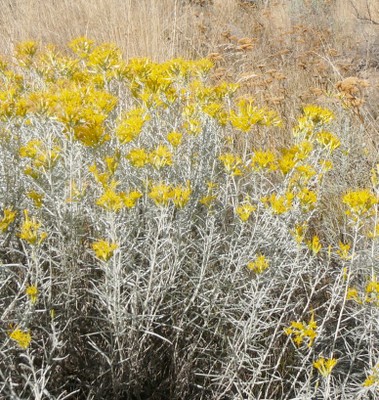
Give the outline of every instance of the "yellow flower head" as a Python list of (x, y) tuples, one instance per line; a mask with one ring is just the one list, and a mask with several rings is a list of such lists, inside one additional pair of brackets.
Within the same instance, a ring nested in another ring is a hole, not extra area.
[(92, 247), (95, 253), (97, 258), (104, 261), (108, 261), (113, 255), (115, 250), (119, 248), (119, 245), (105, 240), (98, 240), (92, 244)]
[(320, 357), (315, 361), (313, 362), (313, 366), (318, 370), (321, 375), (325, 378), (330, 375), (332, 370), (335, 366), (337, 363), (337, 359), (332, 358), (330, 359), (326, 359), (322, 357)]
[(173, 163), (172, 158), (172, 154), (169, 150), (167, 146), (163, 145), (159, 145), (156, 149), (150, 152), (149, 157), (149, 163), (155, 167), (155, 168), (159, 169), (163, 167), (172, 165)]
[(151, 118), (146, 115), (146, 111), (142, 108), (138, 108), (128, 112), (120, 122), (116, 129), (116, 134), (122, 144), (129, 143), (135, 139), (139, 136), (146, 121), (147, 121)]
[(40, 228), (42, 224), (33, 217), (30, 220), (28, 210), (24, 210), (24, 221), (21, 227), (21, 232), (19, 233), (19, 237), (27, 242), (32, 245), (40, 244), (47, 238), (47, 233), (41, 232)]
[(152, 186), (151, 190), (148, 195), (157, 205), (167, 206), (171, 198), (172, 189), (171, 186), (163, 183), (160, 183), (153, 186)]
[(315, 255), (319, 253), (322, 248), (319, 238), (317, 235), (314, 235), (312, 239), (313, 240), (311, 240), (307, 242), (308, 248), (312, 251), (313, 255)]
[(171, 199), (175, 206), (179, 208), (183, 208), (186, 205), (190, 198), (191, 193), (191, 189), (189, 185), (189, 183), (186, 187), (181, 185), (173, 187), (172, 188), (169, 195)]
[(237, 155), (235, 155), (231, 153), (224, 153), (219, 156), (219, 160), (223, 163), (224, 168), (227, 173), (233, 176), (243, 175), (242, 174), (242, 172), (241, 168), (243, 168), (243, 163), (241, 158)]
[(346, 300), (352, 300), (359, 304), (362, 304), (362, 301), (360, 297), (359, 293), (357, 289), (352, 287), (349, 287), (347, 291)]
[(43, 202), (44, 195), (35, 191), (29, 191), (27, 194), (28, 197), (33, 200), (35, 207), (39, 208), (42, 206)]
[(71, 48), (73, 52), (81, 58), (85, 58), (88, 57), (94, 46), (94, 42), (91, 40), (85, 37), (78, 37), (73, 40), (69, 43), (69, 47)]
[(114, 212), (118, 212), (120, 210), (124, 207), (124, 204), (122, 194), (120, 194), (116, 193), (114, 189), (110, 185), (104, 192), (101, 196), (97, 199), (96, 204), (101, 207), (108, 211)]
[(378, 306), (379, 304), (379, 283), (377, 280), (376, 276), (373, 276), (370, 281), (366, 284), (365, 291), (365, 302), (374, 304)]
[(332, 133), (325, 131), (323, 131), (318, 133), (316, 141), (321, 144), (323, 146), (330, 151), (333, 151), (338, 148), (341, 144), (340, 140), (334, 135)]
[(262, 197), (261, 200), (267, 206), (271, 206), (273, 213), (279, 215), (288, 212), (292, 207), (292, 205), (294, 197), (293, 193), (289, 192), (288, 192), (281, 196), (274, 193), (268, 197)]
[(303, 108), (303, 114), (315, 124), (325, 124), (330, 122), (334, 119), (334, 115), (333, 112), (327, 109), (314, 105), (308, 105)]
[(209, 194), (205, 196), (204, 196), (199, 200), (200, 204), (205, 205), (203, 206), (209, 207), (213, 204), (212, 203), (216, 198), (216, 196)]
[(9, 335), (10, 339), (14, 340), (22, 349), (27, 349), (29, 346), (31, 342), (32, 338), (29, 332), (30, 331), (25, 331), (18, 328), (15, 328)]
[(133, 149), (128, 153), (126, 157), (134, 167), (140, 168), (146, 165), (149, 161), (149, 155), (144, 149), (140, 148), (136, 148), (134, 149)]
[(3, 232), (5, 232), (8, 228), (11, 223), (15, 220), (16, 216), (17, 213), (11, 209), (9, 209), (5, 208), (3, 211), (3, 217), (0, 221), (0, 230)]
[(182, 140), (182, 134), (178, 132), (173, 132), (175, 131), (171, 132), (167, 135), (167, 139), (169, 142), (173, 147), (177, 147), (181, 144)]
[(297, 195), (298, 199), (300, 200), (300, 204), (302, 207), (303, 211), (308, 211), (314, 208), (314, 206), (317, 201), (317, 196), (315, 192), (306, 188), (303, 188)]
[(261, 169), (268, 168), (273, 171), (276, 167), (275, 162), (275, 155), (270, 151), (258, 151), (257, 149), (252, 157), (252, 166), (253, 170), (257, 170)]
[(124, 204), (127, 208), (133, 208), (136, 204), (138, 199), (142, 197), (142, 195), (140, 192), (136, 191), (132, 191), (127, 194), (125, 193), (121, 193), (120, 195)]
[(33, 285), (31, 285), (27, 287), (25, 291), (26, 294), (29, 298), (32, 304), (36, 303), (36, 300), (37, 302), (39, 292), (37, 286)]
[(281, 121), (276, 113), (273, 111), (258, 107), (254, 105), (254, 99), (241, 99), (237, 105), (237, 111), (231, 111), (229, 119), (233, 127), (244, 132), (248, 132), (254, 125), (275, 126), (281, 126)]
[(351, 247), (351, 245), (347, 243), (348, 244), (344, 244), (344, 243), (340, 241), (339, 244), (339, 250), (337, 250), (337, 254), (341, 259), (346, 261), (347, 260), (351, 259), (351, 255), (349, 255), (349, 251)]
[(306, 222), (305, 222), (301, 224), (297, 224), (294, 229), (290, 232), (291, 234), (295, 239), (298, 244), (302, 243), (304, 240), (307, 228), (308, 228), (308, 226)]
[(379, 384), (379, 365), (376, 365), (372, 370), (372, 372), (366, 379), (361, 386), (368, 387)]
[(378, 198), (372, 193), (366, 189), (367, 190), (354, 191), (348, 192), (343, 198), (343, 203), (347, 205), (349, 209), (346, 212), (347, 215), (351, 215), (354, 218), (358, 218), (364, 216), (368, 214), (372, 211), (373, 206), (378, 203)]
[(260, 254), (259, 254), (254, 261), (248, 263), (247, 268), (248, 266), (248, 269), (258, 274), (260, 274), (264, 272), (269, 266), (269, 262), (264, 255)]
[(237, 205), (236, 212), (237, 214), (241, 220), (241, 221), (246, 222), (249, 218), (252, 212), (256, 211), (256, 207), (249, 202), (247, 201), (242, 204), (238, 206)]
[(286, 335), (293, 335), (293, 340), (296, 345), (299, 346), (303, 345), (304, 340), (308, 341), (307, 347), (312, 347), (313, 343), (317, 336), (317, 324), (314, 318), (314, 312), (311, 313), (311, 318), (308, 323), (304, 322), (296, 321), (292, 321), (290, 327), (285, 328), (284, 331)]

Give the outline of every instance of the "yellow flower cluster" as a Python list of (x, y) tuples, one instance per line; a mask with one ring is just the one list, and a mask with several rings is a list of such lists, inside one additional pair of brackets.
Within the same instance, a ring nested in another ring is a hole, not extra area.
[(251, 165), (253, 170), (258, 171), (263, 169), (276, 170), (277, 166), (275, 162), (275, 155), (270, 151), (255, 150), (253, 155), (251, 159)]
[(270, 207), (273, 213), (278, 215), (283, 214), (287, 212), (292, 208), (294, 197), (295, 197), (293, 193), (289, 192), (288, 192), (283, 195), (279, 195), (274, 193), (269, 196), (265, 196), (261, 198), (261, 200), (265, 205), (266, 207)]
[(180, 185), (174, 186), (162, 183), (153, 184), (148, 195), (155, 203), (156, 205), (163, 206), (167, 206), (170, 201), (178, 208), (183, 208), (188, 202), (190, 198), (191, 192), (189, 181), (186, 186)]
[(317, 196), (315, 192), (307, 188), (303, 188), (297, 193), (297, 197), (300, 201), (300, 205), (304, 211), (309, 211), (315, 208), (315, 204), (317, 201)]
[(178, 132), (173, 131), (169, 133), (168, 132), (167, 139), (172, 146), (174, 147), (178, 147), (182, 142), (183, 134)]
[(121, 144), (129, 143), (137, 138), (141, 132), (144, 125), (150, 118), (149, 116), (143, 108), (136, 108), (126, 113), (123, 119), (121, 119), (116, 129), (116, 134), (119, 139)]
[(367, 387), (371, 387), (375, 385), (379, 385), (379, 365), (376, 365), (372, 370), (371, 374), (369, 374), (363, 383), (362, 386)]
[(39, 139), (33, 139), (28, 142), (25, 146), (20, 147), (19, 152), (20, 156), (24, 158), (28, 158), (30, 161), (24, 171), (24, 173), (33, 177), (34, 178), (38, 177), (41, 172), (53, 168), (60, 157), (60, 153), (61, 149), (58, 145), (48, 146)]
[(203, 205), (207, 207), (210, 207), (216, 198), (214, 191), (217, 187), (217, 186), (218, 185), (211, 181), (207, 182), (207, 194), (201, 198), (199, 202)]
[(27, 197), (33, 200), (34, 205), (37, 209), (38, 208), (42, 207), (44, 196), (43, 194), (39, 193), (36, 191), (30, 191), (26, 193)]
[(27, 287), (25, 291), (26, 294), (29, 298), (32, 304), (35, 304), (38, 298), (39, 291), (36, 285), (31, 285)]
[(342, 200), (344, 204), (346, 204), (348, 208), (346, 214), (350, 216), (354, 219), (358, 219), (362, 217), (369, 216), (373, 210), (373, 206), (378, 203), (378, 199), (370, 190), (366, 189), (367, 190), (351, 191), (344, 195)]
[(27, 349), (30, 345), (32, 338), (30, 333), (31, 332), (22, 330), (19, 328), (15, 328), (9, 334), (10, 339), (11, 339), (17, 343), (19, 347), (23, 349)]
[(149, 152), (147, 152), (142, 148), (137, 148), (130, 150), (126, 157), (133, 166), (139, 168), (143, 167), (148, 164), (152, 165), (155, 169), (160, 169), (167, 166), (171, 166), (173, 163), (172, 156), (173, 156), (167, 146), (163, 145), (158, 145), (156, 148)]
[(238, 176), (242, 175), (244, 166), (242, 159), (237, 155), (230, 153), (224, 153), (219, 156), (219, 160), (223, 163), (224, 168), (227, 173), (233, 176)]
[(307, 347), (312, 347), (313, 343), (317, 336), (317, 324), (314, 318), (314, 314), (312, 311), (311, 317), (308, 323), (296, 321), (292, 321), (290, 327), (285, 328), (284, 331), (286, 335), (293, 335), (293, 339), (294, 343), (298, 346), (302, 345), (304, 341), (307, 341)]
[[(298, 123), (293, 132), (295, 136), (304, 136), (305, 138), (309, 138), (318, 130), (324, 125), (330, 123), (334, 119), (334, 115), (331, 111), (321, 107), (314, 105), (307, 105), (303, 107), (303, 115), (298, 118)], [(321, 144), (324, 144), (321, 134)]]
[(304, 241), (307, 228), (308, 228), (308, 226), (306, 222), (303, 223), (295, 225), (294, 229), (290, 231), (291, 234), (294, 238), (297, 243), (300, 244)]
[(113, 212), (117, 212), (125, 207), (130, 209), (136, 206), (137, 200), (143, 195), (137, 191), (131, 191), (127, 193), (123, 192), (116, 192), (115, 188), (114, 186), (110, 186), (105, 189), (103, 194), (97, 199), (96, 204), (101, 207), (108, 211)]
[(328, 377), (331, 373), (332, 369), (334, 368), (337, 363), (337, 359), (334, 358), (326, 359), (324, 357), (320, 357), (315, 362), (314, 360), (313, 365), (324, 378)]
[(345, 245), (344, 243), (340, 241), (339, 244), (339, 248), (336, 253), (341, 259), (346, 261), (351, 259), (352, 257), (349, 253), (351, 246), (351, 245), (347, 243)]
[(375, 274), (367, 283), (364, 290), (364, 293), (361, 295), (357, 289), (352, 287), (348, 288), (346, 299), (349, 300), (353, 300), (359, 304), (371, 304), (379, 308), (379, 283)]
[(249, 218), (253, 211), (254, 212), (256, 210), (256, 206), (252, 205), (249, 201), (250, 200), (246, 200), (246, 201), (238, 206), (237, 205), (236, 211), (237, 215), (238, 215), (242, 222), (246, 222)]
[(308, 248), (312, 251), (313, 255), (315, 255), (319, 253), (322, 248), (319, 237), (316, 235), (315, 234), (312, 238), (312, 240), (310, 240), (307, 242)]
[(105, 262), (109, 260), (113, 255), (115, 250), (119, 249), (119, 245), (115, 243), (112, 243), (106, 240), (98, 240), (92, 244), (92, 249), (94, 250), (96, 257)]
[(6, 207), (3, 211), (3, 217), (0, 221), (0, 229), (3, 233), (6, 232), (11, 223), (14, 222), (17, 213), (11, 209), (7, 209)]
[(269, 262), (264, 255), (260, 254), (258, 254), (254, 261), (249, 262), (247, 266), (249, 270), (250, 270), (256, 273), (256, 274), (260, 274), (264, 272), (269, 266)]
[(31, 245), (40, 245), (48, 236), (46, 232), (41, 231), (41, 223), (35, 218), (29, 218), (29, 210), (24, 210), (24, 220), (22, 224), (20, 234), (19, 232), (19, 237), (27, 242)]
[(241, 99), (237, 105), (237, 111), (232, 110), (230, 113), (230, 121), (233, 127), (241, 131), (245, 132), (249, 132), (253, 126), (257, 125), (272, 126), (280, 126), (282, 122), (281, 121), (275, 112), (265, 109), (261, 109), (254, 105), (254, 99)]

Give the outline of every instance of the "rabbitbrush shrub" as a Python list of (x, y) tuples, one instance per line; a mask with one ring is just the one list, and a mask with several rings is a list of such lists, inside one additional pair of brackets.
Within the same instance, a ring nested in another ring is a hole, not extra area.
[(331, 189), (338, 186), (336, 172), (349, 152), (337, 123), (342, 110), (331, 111), (317, 105), (305, 105), (293, 125), (292, 143), (284, 148), (270, 148), (253, 138), (280, 134), (281, 119), (275, 113), (240, 95), (236, 84), (212, 81), (212, 63), (206, 59), (191, 61), (176, 59), (159, 64), (146, 59), (123, 60), (118, 48), (79, 37), (64, 54), (52, 47), (40, 48), (33, 41), (19, 44), (13, 58), (0, 64), (0, 175), (0, 244), (0, 391), (2, 399), (361, 399), (376, 398), (379, 383), (378, 344), (379, 289), (377, 259), (379, 170), (372, 170), (371, 185), (340, 193), (335, 215), (344, 235), (323, 235), (326, 203), (332, 200)]

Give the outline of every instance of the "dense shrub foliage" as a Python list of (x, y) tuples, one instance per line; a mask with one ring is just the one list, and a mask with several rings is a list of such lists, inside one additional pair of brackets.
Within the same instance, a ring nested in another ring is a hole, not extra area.
[[(3, 399), (246, 399), (375, 398), (379, 382), (377, 333), (379, 294), (377, 258), (379, 169), (371, 170), (371, 185), (338, 194), (333, 187), (349, 156), (350, 142), (338, 126), (338, 116), (344, 112), (306, 103), (293, 124), (292, 143), (279, 149), (267, 139), (281, 133), (281, 117), (240, 94), (236, 84), (211, 80), (212, 61), (205, 59), (190, 61), (175, 59), (159, 64), (143, 58), (125, 61), (117, 47), (78, 37), (63, 54), (53, 47), (39, 48), (35, 42), (19, 43), (13, 60), (0, 62), (1, 245), (0, 250), (0, 386)], [(334, 217), (341, 233), (330, 234), (325, 216), (326, 204), (336, 203)]]

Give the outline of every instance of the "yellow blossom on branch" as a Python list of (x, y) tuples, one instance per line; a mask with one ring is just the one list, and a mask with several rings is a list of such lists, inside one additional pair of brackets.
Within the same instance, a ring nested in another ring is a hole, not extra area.
[(237, 111), (230, 111), (230, 121), (233, 127), (244, 132), (249, 132), (254, 125), (275, 126), (281, 126), (281, 121), (275, 112), (273, 111), (262, 108), (261, 109), (254, 105), (254, 99), (241, 99), (237, 105)]
[(257, 170), (264, 169), (274, 170), (276, 169), (275, 160), (275, 155), (270, 151), (264, 151), (256, 150), (253, 155), (251, 159), (251, 165), (253, 170)]
[(161, 205), (164, 206), (168, 205), (171, 198), (171, 190), (172, 190), (171, 186), (163, 183), (160, 183), (153, 186), (152, 186), (151, 190), (148, 195), (157, 205)]
[(343, 198), (343, 203), (347, 205), (348, 209), (346, 212), (347, 215), (351, 216), (355, 219), (371, 214), (374, 205), (378, 203), (378, 198), (370, 190), (366, 189), (367, 190), (352, 191), (347, 193)]
[(298, 199), (300, 200), (300, 204), (303, 210), (304, 211), (308, 211), (312, 210), (315, 206), (315, 204), (317, 201), (317, 196), (315, 192), (307, 188), (303, 188), (297, 195)]
[(352, 287), (349, 287), (347, 291), (346, 300), (354, 300), (356, 303), (361, 304), (362, 304), (362, 300), (360, 297), (359, 293), (357, 289)]
[(130, 150), (130, 152), (125, 156), (134, 167), (140, 168), (146, 165), (149, 161), (149, 154), (142, 148), (137, 148)]
[(291, 233), (291, 234), (295, 239), (295, 241), (299, 244), (303, 242), (305, 237), (306, 231), (308, 227), (307, 223), (305, 222), (301, 224), (297, 224), (293, 230), (289, 232)]
[(262, 197), (261, 200), (267, 207), (271, 207), (273, 213), (279, 215), (288, 212), (292, 207), (294, 197), (294, 193), (288, 192), (283, 195), (278, 195), (274, 193), (269, 196)]
[(317, 142), (321, 144), (323, 146), (330, 151), (333, 151), (338, 148), (341, 144), (340, 140), (334, 135), (331, 133), (326, 131), (322, 131), (317, 134), (317, 139), (316, 137)]
[(304, 341), (308, 341), (307, 346), (308, 348), (312, 347), (313, 343), (317, 336), (317, 324), (314, 318), (314, 314), (312, 311), (311, 316), (309, 323), (296, 321), (292, 321), (290, 327), (284, 329), (285, 335), (292, 335), (294, 343), (298, 346), (302, 345)]
[(269, 262), (264, 255), (260, 254), (259, 254), (254, 261), (248, 263), (247, 268), (248, 266), (248, 269), (258, 274), (260, 274), (264, 272), (269, 266)]
[(116, 134), (122, 144), (128, 143), (136, 139), (140, 134), (144, 125), (150, 118), (146, 113), (145, 109), (137, 108), (132, 110), (125, 114), (124, 118), (120, 122), (116, 128)]
[(330, 122), (334, 119), (334, 113), (331, 111), (327, 109), (314, 105), (307, 105), (303, 107), (303, 112), (304, 116), (308, 118), (310, 120), (315, 124), (326, 124)]
[(47, 238), (47, 233), (40, 230), (42, 224), (34, 218), (30, 218), (28, 210), (24, 210), (24, 219), (19, 236), (23, 240), (27, 241), (29, 244), (34, 245), (40, 244)]
[(113, 255), (115, 250), (119, 248), (119, 245), (115, 243), (110, 242), (106, 240), (98, 240), (92, 244), (92, 249), (94, 250), (96, 257), (102, 260), (103, 261), (108, 261)]
[(140, 192), (136, 191), (132, 191), (128, 193), (120, 193), (120, 196), (124, 204), (127, 208), (133, 208), (136, 204), (138, 200), (138, 199), (142, 197), (142, 195)]
[(179, 208), (183, 208), (186, 205), (190, 198), (191, 192), (191, 188), (188, 182), (187, 186), (183, 186), (181, 185), (172, 187), (170, 192), (169, 194), (171, 199), (175, 206)]
[(363, 383), (362, 386), (366, 387), (370, 387), (374, 385), (378, 385), (379, 383), (379, 365), (376, 365), (372, 370), (371, 374), (367, 376), (367, 377)]
[(352, 258), (350, 254), (349, 255), (349, 251), (351, 247), (351, 245), (347, 243), (348, 244), (344, 244), (344, 243), (340, 241), (339, 244), (339, 250), (337, 250), (337, 254), (341, 259), (346, 261), (351, 259)]
[(32, 304), (35, 304), (38, 298), (39, 291), (38, 290), (37, 286), (33, 285), (31, 285), (27, 287), (25, 291), (26, 294), (29, 298)]
[(325, 378), (330, 375), (332, 370), (335, 366), (337, 363), (337, 359), (334, 358), (326, 359), (324, 357), (320, 357), (320, 358), (313, 362), (313, 365), (324, 378)]
[(233, 176), (237, 176), (242, 175), (242, 170), (243, 166), (244, 166), (241, 158), (237, 155), (230, 153), (223, 153), (225, 154), (221, 154), (218, 158), (223, 164), (225, 171), (229, 174)]
[(16, 328), (11, 332), (9, 333), (9, 337), (14, 341), (23, 349), (27, 349), (30, 345), (32, 338), (29, 331), (25, 331), (18, 328)]
[(120, 194), (115, 191), (113, 186), (109, 186), (104, 192), (101, 196), (97, 199), (96, 204), (101, 207), (108, 211), (114, 212), (118, 212), (120, 210), (124, 207), (124, 204), (122, 194)]
[(4, 218), (0, 219), (0, 230), (3, 232), (5, 232), (8, 228), (11, 223), (15, 220), (17, 212), (10, 209), (5, 208), (3, 211), (3, 217)]
[(171, 166), (173, 163), (172, 158), (172, 154), (166, 145), (159, 145), (157, 148), (150, 152), (149, 157), (149, 163), (158, 169), (162, 168), (166, 166)]
[(315, 236), (313, 236), (312, 240), (311, 240), (307, 242), (308, 248), (312, 251), (313, 255), (315, 255), (319, 253), (322, 248), (319, 238), (316, 234)]
[(376, 276), (373, 276), (370, 281), (366, 284), (365, 291), (365, 302), (368, 303), (374, 304), (375, 306), (379, 306), (379, 283), (377, 280)]
[(43, 203), (44, 195), (35, 191), (29, 191), (27, 194), (28, 197), (33, 200), (34, 206), (38, 208), (40, 208), (41, 207)]
[(167, 139), (169, 142), (173, 147), (177, 147), (181, 144), (182, 140), (182, 134), (178, 132), (173, 132), (175, 131), (168, 133), (167, 138)]
[(256, 209), (257, 208), (248, 201), (246, 202), (245, 202), (236, 207), (236, 212), (242, 222), (246, 222), (249, 218), (252, 212), (254, 212)]

